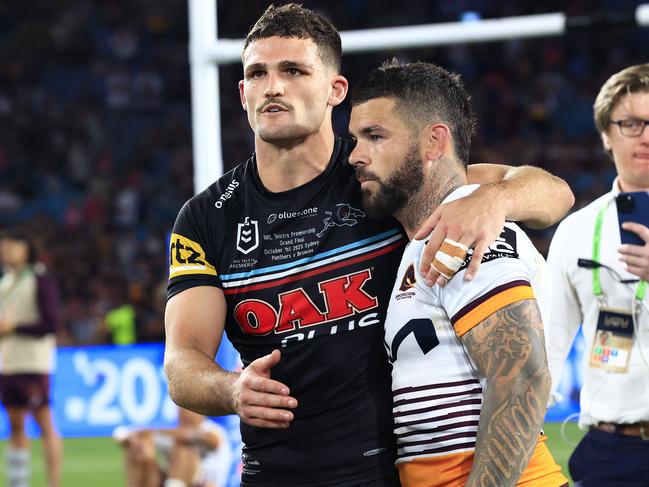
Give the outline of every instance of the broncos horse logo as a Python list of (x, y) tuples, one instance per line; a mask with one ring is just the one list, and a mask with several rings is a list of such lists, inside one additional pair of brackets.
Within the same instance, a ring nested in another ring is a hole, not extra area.
[(346, 226), (354, 226), (358, 221), (358, 219), (366, 216), (364, 212), (358, 209), (352, 207), (346, 203), (341, 203), (336, 205), (335, 211), (324, 211), (328, 216), (324, 218), (324, 228), (315, 235), (321, 238), (325, 231), (330, 228), (335, 226), (339, 227)]

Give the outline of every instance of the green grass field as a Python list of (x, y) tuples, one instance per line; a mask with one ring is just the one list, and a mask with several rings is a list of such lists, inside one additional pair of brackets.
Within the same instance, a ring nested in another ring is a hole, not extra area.
[[(64, 443), (64, 457), (62, 481), (61, 485), (65, 487), (119, 487), (124, 485), (122, 466), (121, 449), (109, 438), (67, 438)], [(545, 432), (549, 438), (548, 445), (556, 460), (562, 465), (563, 471), (567, 475), (567, 460), (574, 447), (583, 434), (574, 423), (569, 423), (565, 429), (567, 444), (561, 436), (559, 423), (546, 423)], [(32, 487), (45, 487), (45, 474), (39, 441), (34, 441), (32, 453)], [(0, 445), (0, 459), (3, 459), (6, 442), (2, 441)], [(4, 485), (4, 461), (0, 467), (2, 474), (0, 485)]]

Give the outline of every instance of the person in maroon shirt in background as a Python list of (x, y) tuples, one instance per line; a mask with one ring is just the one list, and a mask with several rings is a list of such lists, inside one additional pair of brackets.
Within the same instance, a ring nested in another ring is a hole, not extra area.
[(19, 229), (0, 231), (0, 262), (3, 272), (0, 282), (0, 399), (7, 411), (10, 423), (10, 440), (5, 453), (7, 485), (11, 487), (29, 487), (30, 459), (29, 444), (25, 429), (25, 419), (28, 413), (32, 414), (41, 431), (49, 487), (60, 487), (61, 440), (54, 427), (50, 405), (49, 378), (53, 370), (53, 356), (56, 349), (55, 336), (60, 319), (59, 292), (54, 280), (44, 272), (44, 266), (36, 262), (36, 253), (31, 239)]

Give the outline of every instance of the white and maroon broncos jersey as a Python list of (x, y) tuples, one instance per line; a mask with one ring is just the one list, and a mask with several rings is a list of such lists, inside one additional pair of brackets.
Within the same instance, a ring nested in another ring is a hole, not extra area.
[[(385, 329), (385, 343), (392, 366), (393, 411), (398, 450), (397, 464), (404, 487), (460, 486), (464, 484), (471, 469), (485, 381), (479, 378), (477, 371), (459, 338), (499, 309), (520, 300), (536, 298), (544, 319), (547, 315), (550, 295), (549, 276), (545, 262), (526, 235), (517, 225), (507, 222), (500, 236), (485, 255), (479, 271), (470, 283), (463, 280), (470, 256), (446, 286), (429, 288), (419, 277), (419, 260), (425, 241), (412, 241), (405, 250), (390, 300)], [(557, 487), (566, 482), (544, 444), (540, 441), (529, 467), (518, 484)], [(454, 191), (445, 202), (469, 195), (478, 186), (464, 186)]]

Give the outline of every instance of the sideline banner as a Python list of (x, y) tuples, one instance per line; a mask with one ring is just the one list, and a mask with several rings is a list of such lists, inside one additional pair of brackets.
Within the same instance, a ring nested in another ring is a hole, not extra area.
[[(161, 428), (177, 425), (177, 409), (169, 397), (166, 379), (163, 370), (164, 347), (160, 343), (119, 346), (60, 347), (57, 351), (57, 364), (56, 371), (51, 380), (51, 396), (56, 426), (63, 437), (111, 436), (116, 426), (146, 427)], [(238, 486), (241, 444), (238, 416), (212, 418), (225, 429), (230, 440), (233, 462), (228, 487)], [(224, 336), (216, 361), (226, 370), (240, 370), (238, 354)], [(5, 410), (0, 406), (0, 439), (7, 439), (9, 432), (9, 427)], [(29, 436), (38, 436), (38, 428), (30, 417), (27, 426)]]

